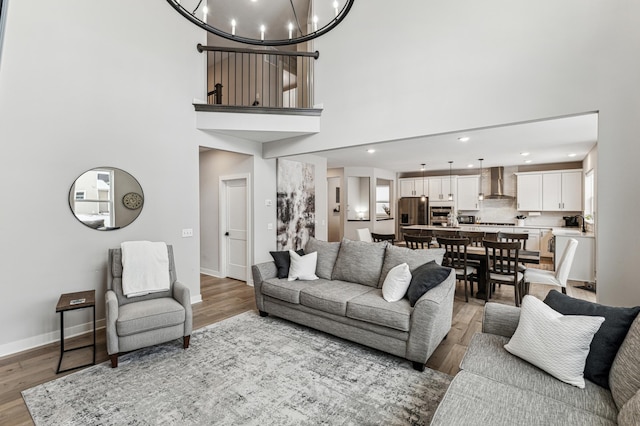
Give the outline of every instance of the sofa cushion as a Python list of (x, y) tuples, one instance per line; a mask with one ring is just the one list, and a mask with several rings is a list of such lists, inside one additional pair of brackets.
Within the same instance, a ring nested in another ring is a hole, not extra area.
[(119, 307), (118, 319), (116, 321), (116, 328), (118, 336), (126, 336), (145, 331), (153, 330), (181, 324), (185, 322), (186, 315), (184, 307), (173, 298), (161, 298), (145, 300), (135, 303), (126, 304)]
[(543, 302), (555, 310), (565, 315), (579, 315), (600, 316), (606, 319), (594, 336), (590, 346), (590, 350), (586, 360), (584, 372), (584, 377), (601, 386), (609, 388), (608, 378), (611, 367), (619, 348), (623, 341), (632, 323), (640, 311), (640, 306), (632, 308), (618, 307), (613, 307), (573, 298), (552, 289)]
[(604, 317), (570, 315), (564, 316), (533, 296), (527, 294), (523, 299), (519, 324), (514, 334), (505, 348), (511, 353), (537, 366), (560, 380), (581, 388), (585, 388), (584, 375), (585, 363), (593, 337), (604, 321)]
[(640, 425), (640, 391), (638, 391), (631, 399), (626, 402), (620, 411), (617, 419), (619, 426), (635, 426)]
[(413, 270), (411, 281), (407, 292), (407, 296), (412, 307), (426, 293), (433, 288), (439, 285), (451, 275), (452, 269), (438, 265), (435, 261), (431, 261)]
[(321, 285), (316, 285), (307, 287), (300, 292), (300, 304), (318, 310), (342, 316), (346, 316), (347, 302), (352, 299), (369, 291), (371, 291), (371, 287), (354, 283), (347, 282), (336, 280), (331, 281), (326, 281)]
[(461, 369), (517, 388), (524, 389), (563, 402), (571, 407), (590, 412), (597, 416), (615, 421), (618, 410), (609, 391), (587, 380), (585, 382), (585, 388), (581, 389), (560, 381), (529, 363), (511, 354), (504, 349), (504, 345), (508, 342), (510, 338), (486, 333), (476, 333), (472, 338), (467, 350), (460, 365)]
[(420, 266), (433, 260), (440, 265), (442, 262), (445, 252), (444, 248), (421, 250), (412, 250), (408, 248), (388, 245), (385, 250), (384, 260), (379, 280), (378, 287), (381, 287), (389, 271), (394, 267), (402, 263), (408, 263), (411, 273)]
[(386, 242), (373, 243), (343, 239), (332, 275), (332, 280), (339, 280), (361, 284), (377, 288), (379, 280), (385, 253)]
[(637, 393), (640, 388), (640, 350), (640, 314), (632, 324), (623, 342), (620, 347), (612, 365), (609, 378), (609, 383), (613, 397), (619, 409), (623, 407), (627, 401)]
[(307, 255), (312, 252), (318, 252), (318, 257), (316, 271), (316, 275), (320, 278), (331, 280), (333, 271), (340, 247), (340, 242), (329, 242), (318, 240), (312, 237), (305, 245), (304, 251)]
[[(288, 250), (284, 251), (269, 251), (274, 260), (277, 270), (277, 278), (287, 278), (289, 273), (290, 265), (290, 255)], [(303, 249), (296, 251), (297, 254), (302, 255), (305, 253)]]
[(393, 303), (388, 302), (383, 298), (381, 289), (370, 289), (370, 291), (359, 296), (353, 298), (347, 302), (347, 307), (346, 316), (355, 319), (396, 329), (402, 331), (409, 331), (412, 308), (410, 306), (409, 301), (405, 298)]
[(262, 294), (268, 296), (291, 303), (300, 304), (300, 291), (310, 286), (323, 285), (327, 280), (303, 281), (296, 280), (294, 281), (290, 281), (286, 278), (282, 279), (274, 278), (263, 282), (261, 290)]
[(489, 425), (493, 426), (532, 425), (616, 425), (615, 420), (606, 419), (586, 410), (573, 406), (555, 398), (542, 395), (532, 391), (492, 380), (464, 370), (456, 375), (439, 405), (430, 425)]

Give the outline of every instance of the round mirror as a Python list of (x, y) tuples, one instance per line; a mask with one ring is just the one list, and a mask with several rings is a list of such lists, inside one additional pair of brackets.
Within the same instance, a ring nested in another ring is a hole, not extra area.
[(343, 20), (351, 8), (354, 0), (255, 0), (247, 1), (209, 0), (167, 0), (182, 16), (209, 32), (224, 38), (248, 44), (270, 46), (293, 45), (313, 39), (329, 31)]
[(144, 197), (142, 188), (136, 179), (124, 170), (108, 167), (99, 167), (87, 171), (78, 177), (72, 185), (69, 194), (69, 205), (74, 216), (83, 224), (93, 229), (106, 231), (123, 228), (131, 223), (140, 215), (144, 202)]

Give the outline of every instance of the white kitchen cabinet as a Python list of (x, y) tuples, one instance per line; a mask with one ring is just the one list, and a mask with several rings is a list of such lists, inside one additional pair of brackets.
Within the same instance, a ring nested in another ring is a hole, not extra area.
[(428, 195), (430, 203), (445, 202), (449, 202), (448, 195), (453, 192), (451, 190), (452, 184), (455, 189), (455, 182), (456, 178), (447, 176), (445, 177), (428, 177)]
[(540, 228), (527, 228), (515, 227), (507, 230), (503, 229), (502, 231), (508, 233), (523, 233), (528, 234), (526, 245), (526, 250), (533, 250), (538, 251), (540, 250), (541, 232)]
[(424, 192), (425, 196), (428, 189), (427, 184), (425, 178), (424, 189), (423, 188), (423, 178), (404, 178), (399, 180), (399, 197), (410, 197), (421, 196)]
[(536, 173), (534, 174), (517, 174), (517, 210), (522, 211), (538, 211), (542, 210), (542, 204), (543, 196), (542, 191), (543, 189), (542, 180), (543, 182), (542, 173)]
[(595, 238), (592, 236), (566, 235), (567, 236), (555, 235), (555, 266), (557, 270), (562, 254), (568, 243), (569, 239), (574, 238), (578, 240), (578, 244), (568, 278), (571, 280), (581, 281), (591, 283), (595, 282)]
[(457, 211), (468, 211), (479, 210), (480, 207), (478, 199), (479, 187), (479, 176), (459, 176), (457, 179)]
[(545, 173), (542, 175), (543, 179), (543, 195), (542, 210), (549, 211), (582, 211), (582, 170), (577, 171), (565, 171)]

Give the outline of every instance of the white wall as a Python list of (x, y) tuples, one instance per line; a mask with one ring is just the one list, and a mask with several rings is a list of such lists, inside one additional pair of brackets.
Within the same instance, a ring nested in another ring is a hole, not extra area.
[[(0, 303), (0, 355), (59, 339), (59, 319), (54, 310), (60, 293), (97, 289), (97, 319), (103, 319), (107, 250), (126, 240), (164, 241), (173, 244), (179, 280), (189, 286), (193, 300), (199, 300), (199, 145), (260, 156), (261, 145), (196, 130), (192, 99), (205, 97), (204, 56), (195, 50), (196, 43), (207, 40), (203, 32), (180, 16), (165, 2), (146, 0), (134, 2), (115, 0), (105, 4), (77, 1), (57, 3), (41, 0), (26, 2), (11, 0), (7, 5), (7, 18), (0, 65), (0, 190), (2, 194), (0, 228), (3, 242), (0, 254), (5, 285)], [(88, 169), (100, 166), (115, 166), (132, 174), (142, 185), (146, 203), (137, 221), (118, 231), (98, 232), (80, 224), (71, 214), (68, 203), (68, 191), (75, 178)], [(266, 232), (268, 219), (275, 224), (275, 206), (268, 208), (262, 204), (256, 225), (254, 252), (262, 256), (275, 246), (275, 231)], [(255, 160), (254, 192), (275, 198), (275, 160)], [(70, 332), (81, 331), (90, 318), (85, 310), (64, 317)], [(194, 238), (180, 238), (183, 228), (193, 228)], [(36, 189), (37, 197), (27, 194), (25, 188)]]
[(640, 207), (640, 198), (624, 195), (636, 193), (633, 175), (640, 148), (634, 141), (640, 133), (640, 79), (640, 55), (632, 55), (640, 49), (640, 28), (636, 24), (640, 3), (632, 0), (612, 2), (578, 0), (513, 2), (499, 0), (443, 2), (411, 0), (396, 8), (381, 0), (356, 3), (346, 20), (334, 30), (315, 41), (322, 58), (316, 64), (316, 101), (324, 105), (322, 133), (291, 141), (269, 143), (263, 152), (269, 156), (411, 137), (594, 111), (599, 111), (598, 180), (599, 200), (598, 241), (598, 299), (601, 303), (617, 305), (640, 305), (635, 264), (639, 261), (640, 243), (638, 231), (628, 232)]

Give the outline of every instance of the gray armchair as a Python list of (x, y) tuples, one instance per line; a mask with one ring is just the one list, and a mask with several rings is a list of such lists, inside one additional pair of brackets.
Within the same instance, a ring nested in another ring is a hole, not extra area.
[(120, 249), (110, 249), (108, 265), (108, 289), (105, 296), (106, 312), (106, 335), (107, 351), (110, 357), (112, 367), (117, 368), (119, 354), (183, 337), (183, 347), (188, 349), (192, 325), (192, 312), (189, 288), (177, 281), (172, 246), (168, 245), (170, 284), (170, 289), (164, 292), (152, 293), (142, 296), (128, 298), (123, 294), (122, 285), (122, 258)]

